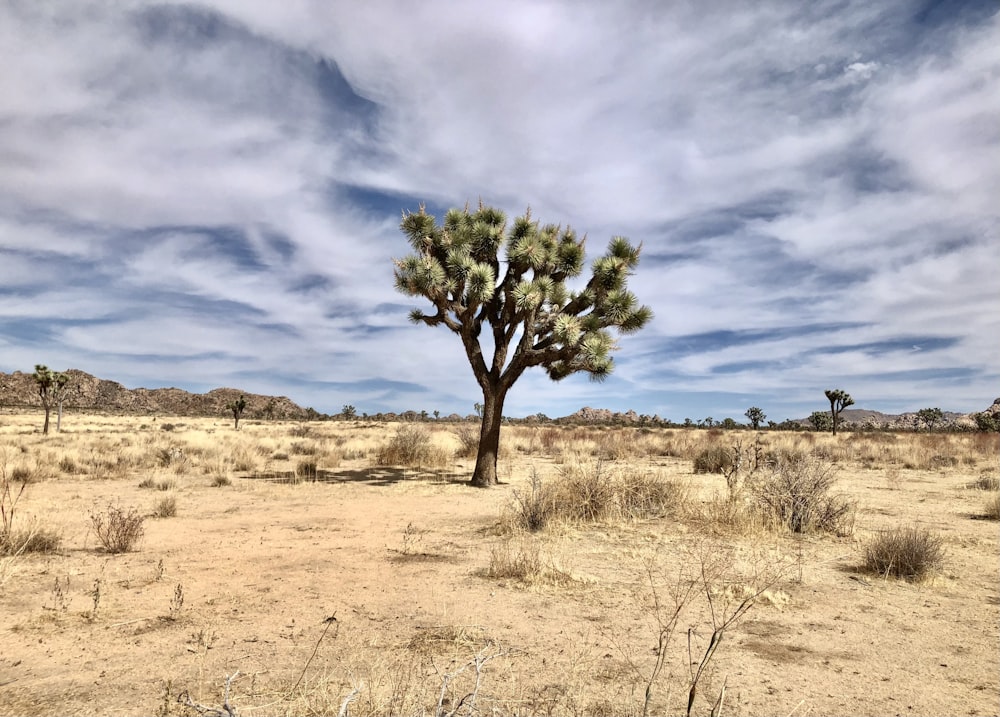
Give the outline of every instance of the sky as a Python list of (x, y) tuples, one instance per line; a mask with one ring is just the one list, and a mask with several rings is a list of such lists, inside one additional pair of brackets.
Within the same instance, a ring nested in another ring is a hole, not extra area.
[(230, 0), (182, 2), (2, 0), (0, 15), (0, 371), (77, 368), (133, 388), (177, 387), (200, 392), (223, 386), (288, 398), (327, 414), (352, 404), (360, 414), (408, 410), (468, 414), (482, 397), (457, 336), (444, 328), (413, 325), (406, 316), (429, 303), (394, 291), (392, 260), (410, 253), (398, 223), (423, 203), (434, 214), (482, 200), (516, 218), (530, 206), (533, 217), (587, 234), (588, 263), (618, 234), (643, 247), (630, 287), (656, 317), (639, 333), (620, 338), (613, 376), (599, 384), (579, 374), (553, 384), (539, 368), (525, 373), (508, 397), (504, 414), (566, 416), (585, 406), (682, 419), (736, 418), (755, 405), (777, 422), (829, 408), (824, 389), (846, 389), (859, 407), (895, 414), (930, 407), (963, 412), (984, 410), (1000, 393), (1000, 7), (986, 1), (584, 2), (573, 0), (442, 1)]

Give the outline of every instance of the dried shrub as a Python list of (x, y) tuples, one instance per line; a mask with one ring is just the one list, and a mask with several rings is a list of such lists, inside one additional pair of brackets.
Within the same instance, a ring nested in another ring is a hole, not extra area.
[(988, 473), (984, 473), (975, 480), (966, 485), (968, 488), (988, 491), (996, 491), (1000, 490), (1000, 478), (997, 477)]
[(389, 442), (379, 448), (376, 457), (376, 464), (386, 466), (429, 467), (447, 465), (449, 457), (444, 450), (432, 445), (430, 431), (420, 426), (404, 426), (399, 428), (397, 432)]
[(512, 494), (512, 508), (513, 522), (515, 526), (533, 532), (542, 530), (546, 527), (556, 514), (556, 504), (553, 499), (552, 491), (542, 484), (537, 472), (533, 469), (530, 483), (528, 489), (524, 491), (515, 489)]
[(984, 507), (984, 518), (992, 520), (1000, 520), (1000, 492), (999, 494), (994, 495), (987, 500)]
[(688, 486), (678, 481), (666, 479), (655, 471), (623, 471), (618, 481), (619, 502), (623, 516), (631, 518), (648, 518), (680, 515), (686, 510), (689, 494)]
[(29, 484), (36, 481), (35, 471), (29, 466), (21, 464), (13, 467), (10, 472), (9, 479), (14, 482)]
[(229, 476), (223, 473), (218, 473), (214, 475), (210, 484), (213, 487), (224, 487), (233, 484)]
[(943, 539), (927, 530), (913, 527), (881, 531), (865, 546), (864, 565), (866, 570), (886, 577), (892, 576), (910, 580), (921, 580), (941, 568), (944, 558)]
[(177, 500), (175, 496), (166, 496), (159, 501), (154, 508), (152, 515), (157, 518), (162, 518), (175, 517), (177, 514)]
[(554, 560), (543, 558), (541, 548), (537, 541), (523, 538), (515, 539), (508, 538), (494, 545), (491, 550), (489, 565), (484, 572), (484, 576), (489, 578), (513, 580), (530, 585), (546, 584), (553, 585), (565, 585), (573, 582), (573, 577), (555, 564)]
[(693, 467), (695, 473), (721, 473), (732, 466), (732, 456), (729, 450), (722, 446), (712, 446), (703, 450), (694, 458)]
[(534, 471), (528, 489), (514, 491), (506, 522), (516, 528), (535, 532), (543, 529), (555, 521), (593, 522), (615, 520), (628, 520), (675, 515), (684, 511), (688, 501), (688, 489), (686, 485), (666, 478), (653, 471), (636, 471), (618, 467), (609, 467), (601, 461), (593, 463), (575, 464), (563, 467), (556, 479), (544, 484)]
[(554, 499), (557, 503), (559, 513), (566, 518), (588, 522), (603, 520), (612, 517), (616, 504), (616, 493), (611, 474), (605, 467), (602, 461), (591, 464), (577, 464), (563, 467), (560, 471), (560, 479), (556, 488), (557, 494)]
[(302, 480), (314, 481), (317, 479), (318, 471), (318, 466), (316, 460), (301, 460), (297, 462), (295, 472), (296, 477)]
[(75, 460), (69, 456), (63, 456), (58, 463), (58, 467), (61, 472), (72, 475), (78, 472), (79, 468)]
[(320, 448), (318, 444), (313, 441), (296, 441), (291, 444), (289, 448), (289, 453), (293, 455), (315, 455), (320, 452)]
[(460, 446), (456, 453), (457, 457), (473, 457), (477, 455), (478, 451), (480, 436), (480, 432), (476, 427), (467, 425), (460, 425), (454, 432), (459, 441)]
[(0, 531), (0, 555), (13, 556), (31, 553), (46, 554), (56, 552), (61, 544), (62, 536), (57, 530), (40, 527), (36, 524), (26, 529), (15, 529)]
[(131, 551), (136, 547), (144, 535), (144, 518), (134, 506), (126, 510), (118, 506), (109, 504), (106, 511), (100, 512), (95, 512), (90, 515), (92, 526), (97, 537), (101, 544), (107, 552), (115, 554)]
[(785, 462), (779, 462), (752, 476), (746, 482), (753, 510), (765, 520), (776, 527), (783, 527), (797, 533), (816, 531), (828, 532), (840, 535), (850, 535), (853, 531), (854, 505), (842, 496), (832, 493), (835, 477), (833, 467), (812, 459), (804, 459)]

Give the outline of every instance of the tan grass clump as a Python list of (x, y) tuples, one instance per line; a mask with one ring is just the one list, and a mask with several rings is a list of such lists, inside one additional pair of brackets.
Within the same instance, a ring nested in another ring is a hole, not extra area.
[(601, 522), (639, 519), (678, 515), (685, 510), (688, 500), (688, 487), (680, 482), (667, 479), (655, 471), (605, 463), (598, 461), (564, 465), (554, 479), (543, 482), (535, 470), (527, 487), (513, 491), (513, 498), (501, 522), (512, 527), (533, 532), (541, 530), (554, 522)]
[(864, 568), (870, 572), (887, 577), (892, 576), (909, 580), (922, 580), (941, 568), (944, 560), (943, 539), (925, 529), (910, 527), (883, 531), (876, 535), (865, 547)]
[(839, 535), (850, 535), (853, 531), (855, 509), (853, 504), (842, 496), (832, 492), (835, 477), (833, 467), (811, 458), (807, 459), (780, 461), (749, 477), (746, 484), (753, 510), (765, 521), (796, 533), (816, 531), (833, 533)]
[(1000, 520), (1000, 492), (988, 498), (984, 507), (984, 518), (992, 520)]
[(483, 574), (487, 578), (516, 581), (528, 585), (536, 586), (543, 585), (562, 586), (574, 582), (573, 576), (558, 566), (552, 558), (543, 555), (541, 546), (537, 540), (522, 537), (505, 539), (492, 546), (489, 564)]
[(132, 507), (127, 510), (115, 505), (108, 505), (107, 511), (98, 511), (91, 514), (91, 523), (98, 540), (107, 552), (115, 554), (127, 552), (136, 548), (144, 535), (143, 517), (136, 508)]
[(447, 451), (433, 443), (431, 433), (425, 427), (414, 425), (410, 426), (404, 425), (399, 428), (394, 436), (385, 444), (379, 448), (376, 458), (376, 464), (383, 466), (427, 467), (442, 467), (448, 465), (451, 457)]
[(153, 517), (162, 518), (175, 517), (177, 514), (177, 500), (175, 496), (165, 496), (158, 501), (152, 513)]

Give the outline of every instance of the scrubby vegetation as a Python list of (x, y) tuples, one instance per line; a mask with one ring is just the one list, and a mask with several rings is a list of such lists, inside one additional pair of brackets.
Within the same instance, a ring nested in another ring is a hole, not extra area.
[[(836, 625), (844, 644), (862, 644), (866, 628), (905, 612), (913, 627), (905, 653), (888, 643), (882, 656), (895, 664), (919, 659), (941, 631), (969, 651), (948, 657), (982, 691), (944, 684), (935, 699), (952, 711), (989, 711), (981, 697), (996, 685), (982, 670), (992, 646), (979, 644), (992, 624), (985, 575), (997, 548), (997, 520), (996, 434), (760, 432), (648, 427), (506, 426), (498, 468), (504, 484), (483, 496), (466, 487), (477, 434), (445, 421), (384, 425), (361, 420), (300, 424), (191, 420), (166, 433), (151, 419), (93, 417), (84, 431), (75, 415), (60, 435), (41, 436), (36, 416), (0, 418), (0, 466), (6, 467), (5, 542), (0, 545), (0, 588), (10, 609), (0, 623), (11, 658), (48, 661), (33, 645), (62, 642), (100, 651), (101, 670), (160, 685), (138, 709), (178, 715), (227, 703), (238, 713), (335, 714), (373, 715), (454, 713), (482, 714), (683, 714), (693, 694), (692, 714), (751, 712), (807, 712), (891, 710), (891, 702), (843, 682), (836, 701), (809, 687), (860, 663), (861, 656), (823, 653), (830, 666), (800, 657), (826, 649), (822, 625)], [(39, 703), (49, 712), (130, 711), (136, 698), (107, 684), (68, 695), (19, 672), (4, 694), (11, 712)], [(89, 654), (72, 668), (81, 685), (101, 681)], [(817, 629), (800, 635), (790, 617), (806, 615)], [(922, 580), (941, 575), (914, 591), (891, 580)], [(893, 671), (895, 684), (916, 691), (912, 678)], [(786, 700), (779, 679), (802, 686)], [(137, 675), (136, 654), (155, 674)], [(946, 515), (950, 530), (936, 533)]]

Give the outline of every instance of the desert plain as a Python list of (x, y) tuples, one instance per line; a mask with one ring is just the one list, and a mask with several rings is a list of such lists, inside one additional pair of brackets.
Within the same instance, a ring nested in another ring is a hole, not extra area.
[[(497, 488), (470, 488), (472, 424), (244, 421), (237, 430), (225, 419), (67, 414), (59, 431), (42, 436), (40, 413), (0, 414), (0, 458), (6, 550), (0, 558), (0, 714), (7, 715), (599, 715), (997, 715), (1000, 711), (1000, 553), (996, 518), (999, 435), (979, 433), (815, 433), (589, 426), (505, 426)], [(781, 456), (792, 456), (832, 479), (831, 494), (844, 509), (833, 530), (794, 529), (754, 514), (754, 483)], [(939, 558), (920, 576), (873, 571), (865, 558), (877, 538), (904, 529), (932, 539)], [(695, 459), (711, 448), (740, 457), (739, 471), (694, 472)], [(106, 528), (119, 519), (135, 540), (122, 552), (108, 551)]]

